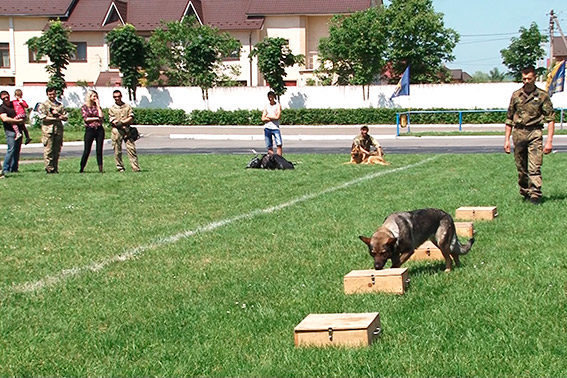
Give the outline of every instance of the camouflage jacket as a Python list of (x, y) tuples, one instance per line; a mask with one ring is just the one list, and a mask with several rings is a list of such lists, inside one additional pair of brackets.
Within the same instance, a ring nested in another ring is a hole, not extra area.
[(113, 124), (118, 121), (122, 121), (130, 117), (134, 117), (133, 108), (128, 104), (124, 103), (121, 105), (114, 104), (109, 110), (109, 121)]
[(54, 111), (58, 113), (63, 116), (67, 116), (67, 112), (62, 104), (58, 101), (52, 102), (49, 99), (42, 103), (41, 103), (38, 109), (38, 116), (42, 121), (42, 125), (57, 125), (61, 126), (63, 125), (61, 120), (53, 121), (47, 121), (45, 117), (52, 116)]
[(555, 117), (553, 105), (548, 94), (542, 90), (537, 88), (528, 95), (521, 89), (514, 92), (511, 98), (507, 114), (506, 125), (514, 127), (534, 127), (541, 126), (545, 123), (553, 121)]
[(372, 146), (374, 146), (377, 150), (380, 146), (380, 145), (377, 140), (368, 134), (367, 134), (365, 139), (362, 135), (363, 134), (360, 134), (354, 138), (351, 149), (355, 146), (359, 146), (366, 150), (370, 152), (371, 145)]

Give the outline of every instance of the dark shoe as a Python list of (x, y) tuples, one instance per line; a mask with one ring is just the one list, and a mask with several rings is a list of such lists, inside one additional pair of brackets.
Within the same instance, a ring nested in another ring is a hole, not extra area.
[(23, 144), (28, 145), (32, 140), (32, 138), (28, 137), (25, 139), (25, 143)]
[(537, 197), (531, 197), (530, 199), (529, 197), (529, 202), (535, 205), (540, 205), (541, 203), (541, 198)]

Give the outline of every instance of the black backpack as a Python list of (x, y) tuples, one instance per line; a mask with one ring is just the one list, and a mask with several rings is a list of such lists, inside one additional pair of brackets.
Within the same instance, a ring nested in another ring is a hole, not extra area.
[(260, 168), (273, 170), (276, 169), (294, 169), (294, 165), (281, 156), (274, 154), (265, 154), (260, 157), (257, 155), (249, 162), (246, 168)]
[(258, 154), (247, 164), (246, 168), (261, 168), (261, 159)]
[(126, 135), (126, 138), (124, 138), (134, 142), (140, 139), (140, 135), (138, 129), (135, 127), (130, 126)]

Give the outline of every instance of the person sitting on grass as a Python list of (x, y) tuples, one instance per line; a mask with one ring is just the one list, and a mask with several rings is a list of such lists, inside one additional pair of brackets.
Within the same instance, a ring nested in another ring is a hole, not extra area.
[(381, 158), (385, 156), (382, 148), (378, 141), (369, 134), (368, 133), (369, 129), (367, 125), (363, 125), (360, 129), (360, 134), (354, 138), (351, 148), (351, 155), (355, 161), (358, 156), (362, 162), (362, 156), (377, 156)]

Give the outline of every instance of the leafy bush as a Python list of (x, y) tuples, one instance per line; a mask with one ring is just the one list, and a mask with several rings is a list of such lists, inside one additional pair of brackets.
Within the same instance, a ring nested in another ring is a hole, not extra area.
[[(201, 110), (196, 110), (188, 114), (180, 109), (154, 109), (134, 108), (135, 123), (141, 125), (261, 125), (261, 110), (241, 110), (229, 111), (221, 109), (217, 111)], [(282, 111), (281, 121), (282, 125), (347, 125), (370, 124), (396, 124), (396, 113), (406, 112), (408, 109), (364, 108), (359, 109), (286, 109)], [(450, 113), (411, 113), (410, 118), (411, 124), (458, 124), (459, 116), (457, 112)], [(506, 117), (506, 113), (487, 110), (485, 112), (463, 113), (462, 122), (466, 124), (504, 124)], [(66, 129), (81, 129), (84, 125), (80, 110), (76, 108), (68, 108), (69, 118)], [(105, 123), (108, 123), (108, 109), (103, 109), (105, 116)], [(560, 111), (556, 111), (556, 121), (560, 121)], [(434, 110), (447, 111), (451, 109), (428, 109), (428, 111)], [(33, 127), (40, 127), (40, 122), (36, 121)], [(412, 109), (412, 112), (418, 111), (421, 109)]]

